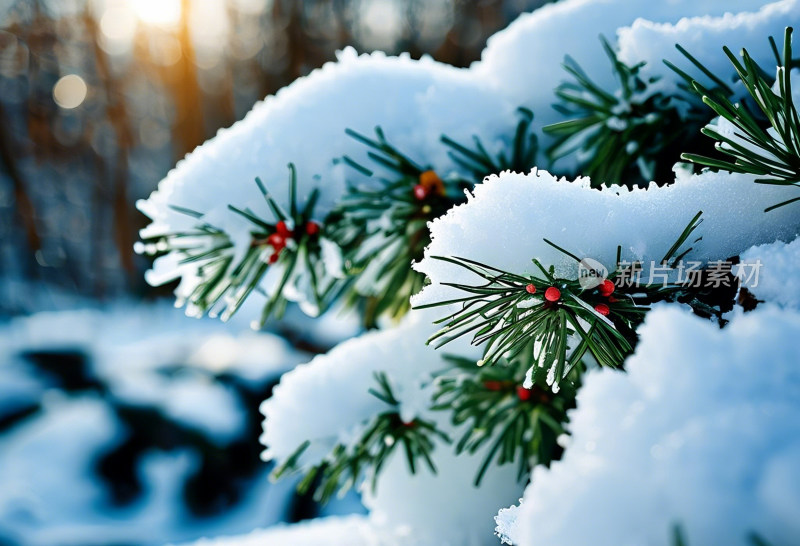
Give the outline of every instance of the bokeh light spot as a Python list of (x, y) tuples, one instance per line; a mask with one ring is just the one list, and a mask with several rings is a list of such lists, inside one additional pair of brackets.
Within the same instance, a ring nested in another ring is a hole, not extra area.
[(88, 88), (84, 80), (79, 75), (71, 74), (62, 77), (58, 80), (53, 89), (53, 96), (54, 100), (61, 108), (68, 109), (72, 109), (81, 105), (87, 96)]

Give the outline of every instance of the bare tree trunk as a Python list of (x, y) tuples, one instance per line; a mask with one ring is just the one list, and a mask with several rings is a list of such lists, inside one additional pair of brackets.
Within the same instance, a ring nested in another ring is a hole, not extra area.
[[(16, 209), (21, 223), (25, 231), (27, 243), (31, 256), (41, 249), (41, 241), (36, 224), (36, 212), (32, 201), (26, 189), (26, 185), (17, 165), (15, 152), (12, 148), (12, 140), (9, 134), (7, 124), (0, 122), (0, 163), (11, 181), (15, 199)], [(0, 102), (0, 120), (6, 119), (6, 114)]]
[(182, 56), (178, 63), (175, 82), (173, 86), (177, 118), (175, 129), (181, 144), (177, 158), (181, 158), (187, 153), (191, 151), (205, 140), (205, 133), (201, 100), (197, 77), (194, 52), (189, 25), (189, 16), (191, 8), (191, 0), (182, 0), (182, 13), (179, 33), (178, 37), (182, 48)]
[(114, 130), (118, 149), (111, 182), (113, 190), (112, 204), (115, 240), (121, 264), (130, 281), (134, 272), (133, 253), (133, 227), (128, 200), (129, 156), (133, 143), (133, 139), (129, 116), (121, 93), (112, 74), (106, 54), (99, 46), (97, 25), (87, 8), (84, 14), (84, 20), (87, 30), (90, 34), (94, 52), (98, 78), (103, 84), (106, 97), (106, 115)]

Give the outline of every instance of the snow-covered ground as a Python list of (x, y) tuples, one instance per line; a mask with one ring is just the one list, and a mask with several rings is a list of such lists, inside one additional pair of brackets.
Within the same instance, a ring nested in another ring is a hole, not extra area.
[[(310, 357), (276, 334), (251, 332), (246, 325), (226, 326), (211, 320), (190, 320), (171, 305), (119, 303), (110, 307), (41, 313), (12, 320), (0, 326), (0, 542), (24, 545), (97, 544), (155, 544), (243, 532), (293, 518), (294, 480), (273, 484), (268, 481), (269, 465), (258, 461), (258, 404), (281, 374)], [(327, 340), (315, 337), (312, 329), (302, 333), (308, 340), (323, 347), (351, 334), (352, 322), (328, 323)], [(330, 512), (361, 510), (352, 497)]]

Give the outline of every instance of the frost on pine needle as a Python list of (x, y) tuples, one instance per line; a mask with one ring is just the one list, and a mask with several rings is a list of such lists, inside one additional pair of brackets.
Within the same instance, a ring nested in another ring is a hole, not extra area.
[(768, 544), (793, 544), (800, 531), (794, 512), (800, 504), (797, 482), (800, 476), (795, 463), (800, 453), (800, 372), (797, 365), (795, 340), (800, 333), (800, 315), (794, 310), (781, 310), (772, 306), (736, 316), (723, 330), (672, 305), (651, 311), (640, 331), (641, 340), (625, 374), (605, 371), (588, 374), (571, 417), (571, 442), (562, 461), (548, 469), (537, 467), (510, 531), (517, 546), (598, 544), (602, 545), (635, 544), (672, 545), (672, 528), (679, 524), (687, 544), (751, 544), (746, 537), (755, 532)]
[(561, 102), (553, 106), (568, 119), (543, 127), (544, 132), (556, 138), (547, 150), (548, 158), (553, 161), (574, 155), (578, 162), (577, 171), (590, 178), (597, 185), (621, 184), (630, 187), (648, 185), (650, 181), (664, 183), (671, 178), (671, 168), (685, 149), (694, 149), (693, 144), (699, 137), (699, 129), (714, 115), (704, 108), (700, 100), (687, 93), (680, 95), (667, 95), (661, 92), (657, 78), (643, 78), (640, 74), (644, 62), (629, 66), (619, 60), (613, 48), (606, 39), (601, 37), (601, 43), (608, 56), (612, 69), (618, 80), (613, 88), (606, 89), (599, 87), (571, 57), (566, 58), (563, 67), (573, 78), (559, 86), (555, 91)]
[[(325, 308), (335, 285), (336, 271), (326, 271), (322, 248), (322, 227), (313, 219), (319, 195), (317, 187), (312, 191), (302, 208), (297, 205), (297, 173), (293, 165), (289, 163), (289, 206), (285, 209), (275, 201), (259, 178), (255, 182), (270, 210), (271, 218), (261, 218), (249, 206), (242, 208), (228, 204), (228, 210), (246, 220), (250, 226), (246, 246), (233, 241), (225, 231), (209, 223), (205, 216), (195, 211), (180, 210), (185, 214), (197, 219), (199, 223), (194, 230), (166, 235), (143, 245), (146, 252), (152, 245), (157, 253), (170, 252), (166, 257), (171, 264), (178, 257), (178, 267), (192, 268), (178, 288), (177, 306), (186, 304), (188, 315), (219, 315), (224, 322), (230, 319), (253, 291), (258, 290), (266, 297), (260, 320), (253, 325), (259, 329), (271, 315), (282, 316), (288, 301), (297, 301), (310, 316), (316, 316)], [(155, 274), (151, 273), (148, 281), (154, 281)]]

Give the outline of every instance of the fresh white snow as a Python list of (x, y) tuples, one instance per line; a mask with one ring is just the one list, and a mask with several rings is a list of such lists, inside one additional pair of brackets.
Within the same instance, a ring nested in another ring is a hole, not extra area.
[(608, 370), (588, 374), (571, 417), (571, 438), (564, 458), (549, 469), (536, 468), (515, 519), (506, 513), (498, 520), (502, 532), (513, 537), (517, 546), (595, 544), (599, 546), (630, 544), (671, 545), (671, 526), (680, 522), (690, 544), (744, 545), (749, 531), (757, 531), (770, 544), (797, 544), (800, 531), (796, 515), (800, 505), (800, 472), (796, 463), (800, 447), (800, 369), (797, 365), (796, 339), (800, 333), (800, 313), (767, 305), (753, 312), (737, 316), (723, 329), (676, 306), (663, 306), (649, 313), (639, 332), (641, 339), (635, 354), (626, 362), (627, 374)]

